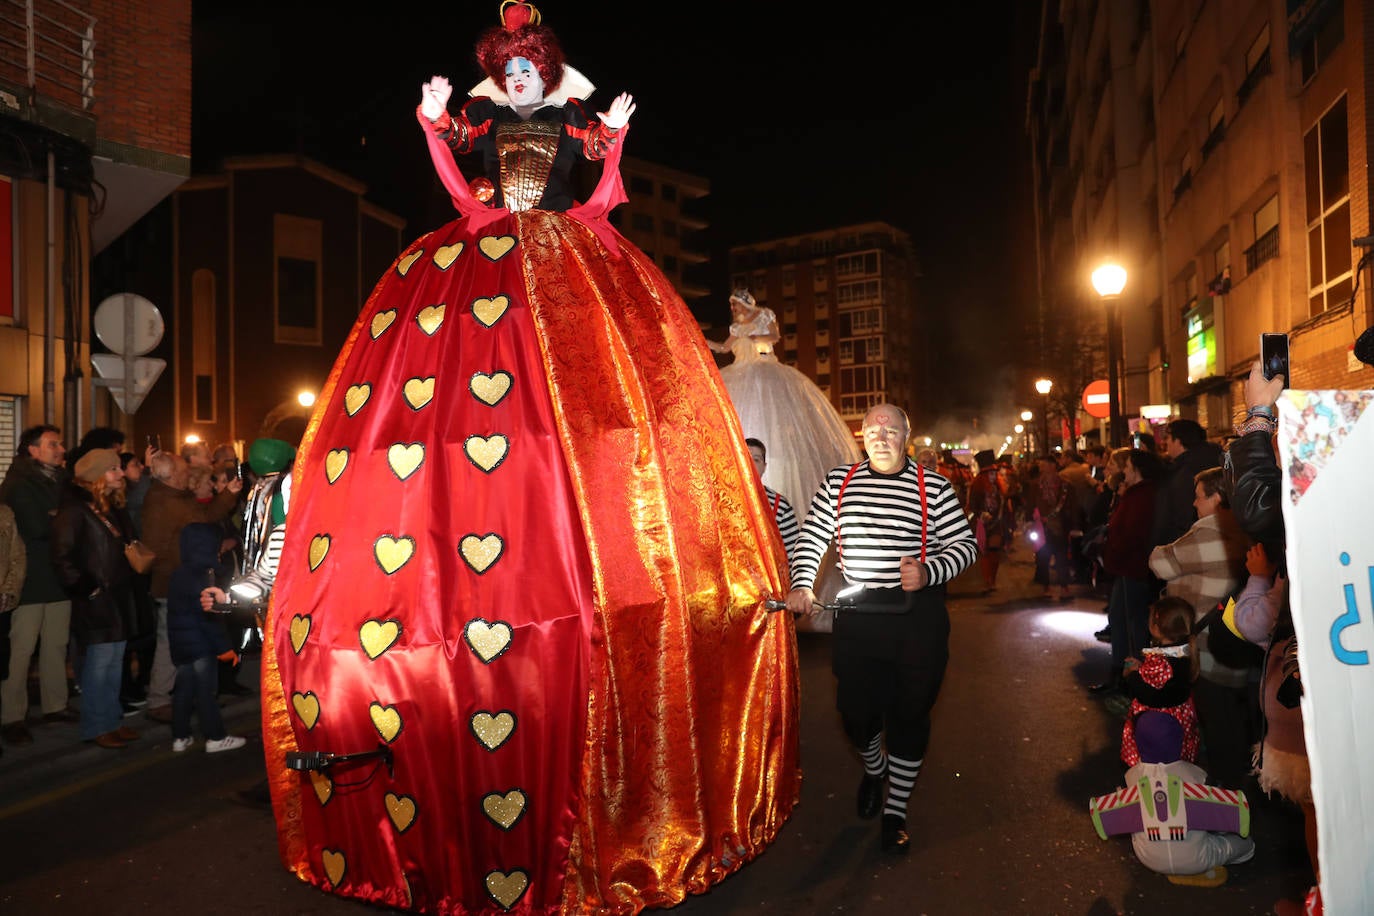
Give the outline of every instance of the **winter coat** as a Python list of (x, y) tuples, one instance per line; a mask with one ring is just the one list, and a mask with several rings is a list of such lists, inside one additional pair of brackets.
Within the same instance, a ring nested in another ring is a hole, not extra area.
[(1152, 523), (1155, 509), (1156, 485), (1153, 480), (1143, 480), (1125, 490), (1109, 520), (1103, 555), (1104, 568), (1110, 575), (1142, 580), (1150, 578), (1149, 557), (1152, 547), (1151, 539)]
[(112, 533), (96, 512), (92, 496), (86, 489), (71, 485), (52, 525), (52, 563), (65, 594), (72, 602), (70, 632), (82, 646), (126, 640), (134, 612), (132, 587), (134, 574), (125, 557), (124, 544), (132, 538), (132, 524), (122, 509), (113, 508), (105, 517), (117, 531)]
[(1186, 533), (1196, 519), (1196, 511), (1194, 505), (1196, 473), (1223, 465), (1224, 451), (1215, 443), (1206, 441), (1185, 450), (1171, 461), (1168, 470), (1157, 491), (1152, 538), (1152, 546), (1171, 543)]
[[(19, 532), (14, 512), (8, 505), (0, 504), (0, 610), (11, 611), (17, 605), (26, 574), (27, 556), (26, 546)], [(4, 624), (8, 633), (7, 620)]]
[(190, 523), (219, 521), (228, 517), (238, 502), (238, 494), (225, 490), (218, 494), (209, 503), (199, 503), (192, 491), (176, 489), (155, 478), (144, 499), (141, 518), (143, 542), (158, 555), (152, 569), (150, 589), (153, 596), (159, 598), (168, 596), (170, 576), (180, 563), (179, 537), (183, 528)]
[(55, 474), (48, 473), (40, 463), (27, 456), (15, 460), (5, 481), (3, 501), (13, 509), (20, 534), (25, 543), (27, 554), (26, 572), (19, 604), (35, 604), (67, 600), (67, 595), (52, 565), (52, 526), (66, 485), (67, 473), (60, 468)]
[(179, 541), (180, 563), (170, 576), (167, 597), (167, 625), (168, 645), (173, 665), (187, 664), (208, 656), (216, 656), (231, 649), (223, 622), (219, 616), (203, 611), (200, 601), (201, 590), (214, 583), (225, 572), (221, 568), (219, 554), (222, 532), (217, 525), (206, 523), (190, 523), (183, 527)]

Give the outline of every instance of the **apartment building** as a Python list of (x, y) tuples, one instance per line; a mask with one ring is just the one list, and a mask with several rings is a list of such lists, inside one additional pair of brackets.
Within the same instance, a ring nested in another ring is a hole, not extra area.
[(730, 248), (729, 269), (733, 287), (748, 288), (760, 303), (776, 312), (781, 340), (774, 348), (778, 358), (807, 375), (824, 391), (846, 422), (856, 431), (866, 410), (877, 403), (892, 402), (911, 412), (914, 428), (919, 425), (923, 412), (914, 395), (920, 362), (913, 348), (916, 330), (918, 261), (908, 234), (885, 223), (874, 221)]
[[(1364, 38), (1373, 10), (1350, 0), (1187, 2), (1045, 0), (1039, 50), (1028, 97), (1027, 128), (1035, 164), (1043, 325), (1056, 326), (1077, 297), (1078, 314), (1090, 314), (1095, 296), (1085, 281), (1094, 263), (1112, 256), (1128, 268), (1128, 285), (1119, 302), (1122, 413), (1136, 424), (1143, 405), (1168, 405), (1169, 415), (1195, 418), (1216, 436), (1226, 432), (1242, 406), (1240, 385), (1256, 356), (1261, 331), (1290, 333), (1294, 388), (1364, 388), (1374, 386), (1374, 371), (1353, 358), (1352, 344), (1374, 315), (1360, 257), (1371, 248), (1366, 84), (1371, 73)], [(1087, 360), (1104, 378), (1106, 362), (1098, 355)]]
[(91, 425), (125, 422), (104, 388), (92, 393), (90, 260), (184, 181), (190, 173), (191, 127), (191, 9), (184, 0), (12, 0), (0, 22), (0, 473), (9, 465), (20, 429), (43, 421), (61, 426), (70, 444)]
[(694, 313), (700, 314), (704, 301), (712, 292), (700, 276), (710, 258), (696, 243), (710, 224), (702, 216), (696, 202), (709, 195), (711, 186), (706, 179), (644, 160), (624, 155), (621, 160), (621, 174), (629, 200), (611, 213), (611, 221), (621, 233), (654, 261)]

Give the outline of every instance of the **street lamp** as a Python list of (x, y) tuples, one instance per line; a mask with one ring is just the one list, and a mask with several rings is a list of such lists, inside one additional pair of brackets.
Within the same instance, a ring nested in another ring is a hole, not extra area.
[(1020, 418), (1024, 426), (1025, 434), (1025, 452), (1029, 455), (1031, 451), (1030, 442), (1031, 438), (1030, 427), (1030, 423), (1033, 418), (1033, 412), (1028, 409), (1020, 411)]
[(1046, 455), (1050, 452), (1049, 441), (1049, 424), (1048, 420), (1049, 396), (1053, 386), (1052, 379), (1042, 377), (1036, 380), (1034, 384), (1035, 389), (1042, 397), (1044, 401), (1041, 414), (1042, 444), (1041, 448)]
[(1109, 440), (1112, 448), (1120, 447), (1122, 442), (1123, 424), (1121, 414), (1118, 368), (1120, 357), (1120, 339), (1118, 301), (1127, 281), (1127, 272), (1122, 266), (1109, 262), (1095, 269), (1091, 276), (1092, 285), (1106, 306), (1107, 313), (1109, 409)]
[(1023, 437), (1023, 451), (1029, 452), (1028, 443), (1028, 433), (1024, 424), (1016, 423), (1013, 428), (1015, 434)]

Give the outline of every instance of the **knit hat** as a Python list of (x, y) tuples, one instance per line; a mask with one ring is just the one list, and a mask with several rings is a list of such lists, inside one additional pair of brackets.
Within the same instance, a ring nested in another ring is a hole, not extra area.
[(76, 463), (74, 470), (74, 474), (77, 480), (88, 483), (93, 483), (97, 481), (110, 469), (119, 469), (121, 465), (120, 457), (114, 450), (106, 448), (97, 448), (86, 452)]
[(1148, 763), (1171, 763), (1181, 759), (1183, 732), (1181, 723), (1172, 715), (1161, 711), (1145, 710), (1138, 715), (1134, 724), (1134, 735), (1141, 762)]

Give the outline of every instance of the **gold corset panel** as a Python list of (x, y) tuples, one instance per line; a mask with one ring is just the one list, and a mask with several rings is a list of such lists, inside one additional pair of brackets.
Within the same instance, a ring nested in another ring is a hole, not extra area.
[(513, 212), (526, 211), (535, 208), (544, 194), (561, 137), (563, 125), (560, 121), (526, 121), (518, 123), (501, 124), (496, 127), (495, 143), (500, 165), (500, 183), (505, 207)]

